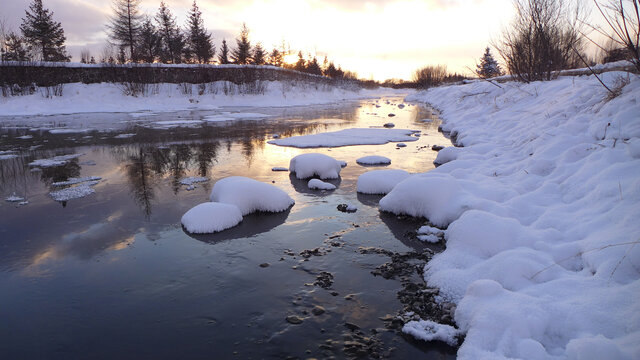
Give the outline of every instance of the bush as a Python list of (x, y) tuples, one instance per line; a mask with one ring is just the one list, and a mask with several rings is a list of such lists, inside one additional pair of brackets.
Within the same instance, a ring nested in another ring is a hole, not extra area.
[(448, 75), (447, 70), (445, 65), (438, 65), (434, 66), (426, 66), (415, 71), (413, 75), (412, 80), (416, 83), (418, 87), (423, 88), (427, 88), (439, 85), (444, 82)]

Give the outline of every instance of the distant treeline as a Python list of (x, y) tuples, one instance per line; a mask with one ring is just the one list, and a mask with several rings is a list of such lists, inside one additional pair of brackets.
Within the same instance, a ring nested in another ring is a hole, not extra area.
[[(100, 56), (96, 57), (87, 50), (81, 51), (80, 58), (81, 63), (131, 64), (152, 63), (177, 64), (205, 64), (270, 65), (337, 79), (357, 79), (357, 73), (343, 70), (326, 57), (321, 63), (314, 55), (305, 57), (300, 50), (297, 61), (291, 51), (284, 44), (269, 51), (260, 43), (252, 45), (250, 40), (248, 27), (243, 24), (239, 37), (235, 39), (235, 47), (228, 45), (226, 39), (222, 40), (221, 48), (216, 52), (211, 33), (205, 28), (202, 13), (194, 0), (183, 28), (178, 25), (175, 17), (165, 3), (161, 2), (157, 12), (152, 16), (140, 13), (140, 0), (112, 0), (113, 12), (106, 26), (109, 42)], [(67, 52), (65, 46), (66, 38), (61, 24), (53, 19), (53, 13), (43, 6), (42, 0), (32, 0), (20, 26), (20, 32), (9, 31), (0, 27), (0, 61), (70, 61), (71, 57)]]

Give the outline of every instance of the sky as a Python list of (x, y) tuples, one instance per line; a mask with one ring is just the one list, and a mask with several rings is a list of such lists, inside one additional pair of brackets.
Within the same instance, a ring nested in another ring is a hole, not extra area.
[[(327, 55), (344, 69), (354, 71), (362, 78), (380, 80), (391, 78), (410, 79), (413, 72), (422, 66), (445, 64), (450, 71), (469, 73), (490, 43), (498, 39), (502, 29), (508, 25), (513, 13), (511, 0), (251, 0), (197, 0), (206, 26), (213, 35), (217, 48), (224, 37), (233, 47), (243, 22), (249, 27), (252, 44), (259, 42), (269, 50), (284, 43), (293, 50), (317, 56), (320, 62)], [(67, 39), (67, 48), (74, 61), (78, 61), (81, 50), (87, 49), (98, 59), (106, 44), (105, 26), (111, 11), (111, 2), (107, 0), (43, 0), (44, 6), (54, 12), (54, 19), (62, 23)], [(11, 29), (18, 30), (25, 11), (31, 0), (1, 0), (0, 5), (0, 20), (4, 20)], [(186, 23), (186, 16), (193, 0), (165, 0), (166, 4), (182, 26)], [(156, 14), (160, 0), (141, 0), (141, 11), (150, 15)]]

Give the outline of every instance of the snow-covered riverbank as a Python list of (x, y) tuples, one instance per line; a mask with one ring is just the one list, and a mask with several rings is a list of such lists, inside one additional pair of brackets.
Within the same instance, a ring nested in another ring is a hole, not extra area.
[(380, 203), (383, 210), (428, 217), (435, 225), (446, 226), (447, 249), (428, 264), (425, 279), (429, 285), (439, 287), (442, 300), (456, 302), (455, 322), (466, 335), (458, 354), (463, 359), (525, 358), (530, 359), (640, 359), (640, 245), (640, 147), (640, 78), (620, 72), (610, 72), (602, 75), (609, 87), (628, 79), (619, 96), (607, 100), (607, 92), (593, 76), (565, 77), (553, 81), (528, 84), (506, 83), (498, 87), (485, 82), (437, 88), (410, 96), (407, 100), (427, 102), (439, 109), (444, 122), (443, 129), (457, 134), (457, 143), (465, 147), (443, 151), (440, 158), (445, 164), (425, 174), (411, 177), (398, 185)]
[[(204, 84), (202, 88), (197, 85), (165, 84), (150, 84), (145, 87), (145, 95), (133, 96), (124, 95), (125, 85), (112, 83), (90, 84), (73, 83), (62, 86), (62, 96), (46, 98), (46, 88), (39, 89), (31, 95), (21, 96), (0, 97), (0, 115), (21, 116), (84, 113), (153, 111), (206, 110), (227, 106), (273, 107), (323, 104), (349, 100), (378, 97), (384, 94), (395, 95), (404, 94), (408, 92), (389, 89), (369, 90), (353, 88), (342, 88), (326, 84), (290, 81), (265, 81), (257, 83), (238, 85), (227, 82), (220, 81), (214, 83)], [(204, 91), (203, 95), (198, 95), (200, 91)]]

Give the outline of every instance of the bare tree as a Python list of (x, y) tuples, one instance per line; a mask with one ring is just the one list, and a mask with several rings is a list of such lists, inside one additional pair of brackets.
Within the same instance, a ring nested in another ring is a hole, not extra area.
[(415, 71), (411, 79), (416, 83), (418, 87), (425, 88), (436, 86), (444, 82), (448, 75), (446, 65), (439, 65), (435, 66), (426, 66)]
[(584, 12), (580, 2), (575, 2), (559, 0), (514, 0), (516, 16), (511, 26), (503, 32), (502, 38), (496, 47), (503, 58), (509, 72), (518, 80), (528, 82), (539, 80), (551, 80), (554, 71), (581, 66), (579, 58), (582, 51), (583, 41), (580, 29), (580, 25)]
[(113, 44), (123, 48), (128, 48), (130, 57), (133, 62), (137, 61), (136, 51), (135, 50), (137, 37), (140, 31), (142, 18), (139, 12), (139, 4), (140, 0), (113, 0), (113, 10), (114, 14), (109, 20), (107, 27), (109, 31), (109, 39)]
[(608, 25), (610, 31), (606, 31), (600, 28), (594, 28), (599, 32), (604, 35), (612, 42), (617, 45), (617, 50), (623, 49), (622, 54), (618, 54), (618, 57), (629, 58), (636, 68), (640, 73), (640, 51), (639, 47), (640, 31), (640, 0), (611, 0), (606, 3), (601, 3), (596, 0), (594, 1), (598, 10)]

